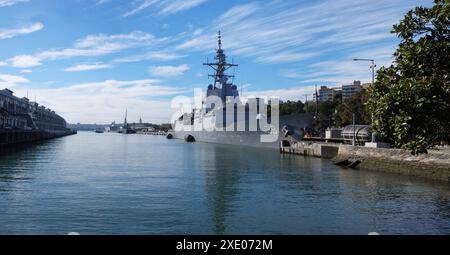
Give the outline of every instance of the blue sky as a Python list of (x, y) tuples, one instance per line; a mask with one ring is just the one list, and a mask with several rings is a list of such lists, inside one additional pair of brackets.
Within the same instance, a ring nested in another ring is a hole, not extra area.
[(248, 95), (276, 95), (284, 99), (304, 99), (306, 94), (311, 97), (315, 84), (333, 86), (358, 80), (370, 83), (371, 75), (368, 62), (352, 62), (352, 58), (375, 58), (378, 66), (390, 64), (399, 39), (389, 33), (393, 24), (397, 23), (408, 10), (418, 5), (430, 6), (433, 1), (409, 0), (381, 0), (377, 1), (325, 0), (258, 1), (216, 0), (133, 0), (129, 1), (111, 0), (0, 0), (0, 88), (9, 87), (19, 96), (28, 96), (60, 113), (68, 122), (103, 123), (122, 120), (125, 108), (128, 108), (130, 121), (137, 121), (140, 115), (146, 121), (159, 123), (168, 121), (175, 110), (170, 108), (170, 101), (174, 96), (184, 95), (193, 96), (193, 88), (205, 88), (209, 83), (207, 76), (208, 70), (202, 64), (208, 57), (212, 59), (216, 45), (216, 32), (221, 29), (223, 36), (223, 45), (229, 58), (238, 63), (235, 83)]

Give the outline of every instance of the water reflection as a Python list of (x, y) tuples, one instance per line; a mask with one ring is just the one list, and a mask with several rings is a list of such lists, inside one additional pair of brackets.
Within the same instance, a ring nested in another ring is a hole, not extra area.
[[(450, 201), (449, 184), (431, 181), (418, 178), (394, 174), (365, 171), (349, 170), (347, 171), (340, 171), (339, 174), (346, 195), (352, 202), (353, 210), (363, 214), (367, 214), (367, 218), (371, 220), (371, 225), (381, 233), (402, 234), (431, 234), (435, 233), (444, 234), (450, 234)], [(414, 223), (409, 226), (407, 222)]]
[(27, 145), (18, 145), (0, 148), (0, 191), (7, 191), (13, 187), (7, 183), (12, 184), (18, 181), (25, 181), (33, 179), (34, 175), (33, 171), (37, 165), (43, 163), (48, 156), (48, 153), (54, 153), (54, 148), (60, 146), (65, 141), (61, 139), (54, 139), (54, 140), (43, 142), (38, 142)]
[(237, 150), (230, 149), (229, 146), (209, 146), (210, 150), (202, 150), (199, 156), (202, 163), (201, 167), (205, 174), (205, 191), (212, 213), (215, 234), (224, 234), (226, 231), (226, 219), (227, 217), (233, 209), (233, 203), (234, 197), (240, 192), (238, 191), (241, 174), (249, 169), (248, 159), (253, 157), (251, 149), (247, 155), (242, 153), (242, 148), (238, 148)]

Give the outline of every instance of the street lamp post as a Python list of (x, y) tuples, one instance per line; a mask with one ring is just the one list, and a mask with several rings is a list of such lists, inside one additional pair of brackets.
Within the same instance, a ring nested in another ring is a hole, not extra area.
[[(375, 69), (376, 65), (375, 64), (375, 60), (373, 59), (362, 59), (356, 58), (352, 60), (355, 61), (366, 61), (371, 62), (371, 67), (370, 67), (372, 70), (372, 84), (370, 85), (374, 86), (375, 78)], [(375, 141), (375, 136), (373, 133), (372, 136), (371, 142), (374, 143)], [(373, 128), (373, 115), (371, 118), (372, 126)]]
[(356, 58), (352, 60), (355, 61), (366, 61), (371, 62), (371, 67), (370, 67), (372, 70), (372, 86), (374, 85), (375, 79), (375, 69), (376, 65), (375, 64), (375, 60), (373, 59), (362, 59)]
[(353, 112), (352, 116), (353, 130), (353, 138), (352, 143), (354, 147), (356, 144), (356, 134), (355, 119), (355, 115)]

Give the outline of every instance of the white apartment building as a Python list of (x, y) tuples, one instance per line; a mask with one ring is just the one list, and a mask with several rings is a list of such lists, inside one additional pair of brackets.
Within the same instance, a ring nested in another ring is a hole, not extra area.
[(335, 88), (330, 88), (326, 86), (321, 86), (319, 90), (318, 91), (318, 97), (314, 93), (314, 97), (320, 102), (332, 101), (337, 93), (342, 93), (342, 98), (345, 99), (350, 97), (355, 94), (360, 92), (364, 89), (360, 81), (354, 81), (353, 84), (347, 85), (341, 85), (341, 87)]
[(329, 88), (326, 86), (321, 86), (318, 92), (319, 96), (318, 97), (318, 101), (320, 102), (331, 101), (333, 100), (336, 93), (335, 89), (333, 88)]
[(342, 95), (343, 99), (348, 98), (357, 93), (361, 92), (363, 88), (362, 89), (361, 82), (359, 81), (354, 81), (353, 84), (347, 85), (342, 85)]

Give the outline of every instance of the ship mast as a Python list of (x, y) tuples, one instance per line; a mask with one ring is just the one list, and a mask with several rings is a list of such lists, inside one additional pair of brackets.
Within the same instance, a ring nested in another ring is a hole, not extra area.
[(124, 127), (127, 127), (128, 126), (127, 119), (127, 108), (126, 111), (124, 119)]
[[(224, 51), (222, 48), (221, 33), (222, 32), (218, 31), (218, 48), (216, 51), (215, 62), (209, 62), (202, 64), (210, 67), (214, 70), (215, 74), (207, 76), (214, 78), (214, 89), (218, 88), (222, 89), (222, 97), (225, 97), (226, 93), (225, 93), (227, 82), (229, 78), (234, 78), (234, 75), (229, 75), (225, 73), (229, 68), (238, 66), (237, 64), (231, 63), (231, 64), (226, 62), (226, 54), (225, 56)], [(224, 99), (226, 98), (221, 98)]]

